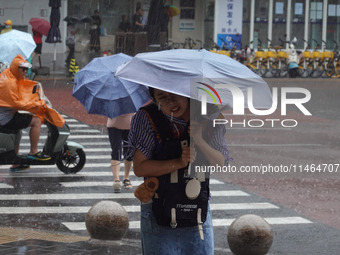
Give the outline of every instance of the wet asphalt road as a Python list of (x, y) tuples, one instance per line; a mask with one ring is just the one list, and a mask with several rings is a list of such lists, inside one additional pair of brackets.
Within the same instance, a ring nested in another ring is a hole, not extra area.
[[(295, 86), (306, 87), (311, 91), (312, 99), (306, 106), (312, 113), (313, 117), (304, 117), (297, 109), (291, 109), (286, 117), (298, 120), (299, 125), (293, 129), (275, 128), (267, 128), (257, 129), (236, 127), (228, 129), (227, 139), (235, 168), (239, 171), (242, 166), (291, 166), (295, 166), (296, 172), (284, 173), (217, 173), (211, 190), (216, 193), (212, 197), (213, 216), (215, 220), (215, 238), (216, 254), (230, 254), (226, 238), (227, 228), (231, 221), (240, 215), (252, 213), (259, 215), (273, 223), (274, 242), (269, 254), (339, 254), (340, 226), (339, 169), (335, 172), (336, 164), (339, 164), (339, 147), (340, 115), (338, 111), (340, 91), (338, 80), (318, 79), (314, 81), (281, 79), (266, 80), (270, 86)], [(84, 219), (88, 210), (95, 202), (107, 199), (112, 199), (129, 208), (130, 228), (124, 240), (131, 240), (130, 244), (138, 244), (139, 235), (137, 226), (139, 218), (137, 200), (133, 198), (133, 192), (124, 189), (122, 195), (116, 196), (112, 192), (112, 176), (109, 166), (109, 146), (105, 131), (105, 118), (76, 113), (78, 103), (64, 95), (63, 99), (68, 102), (69, 108), (63, 103), (55, 99), (59, 89), (68, 94), (71, 88), (46, 84), (46, 93), (56, 108), (63, 113), (76, 117), (80, 122), (69, 119), (74, 125), (71, 138), (85, 146), (88, 159), (86, 167), (77, 175), (64, 175), (55, 167), (32, 167), (27, 173), (9, 174), (6, 168), (0, 166), (1, 184), (9, 186), (0, 187), (2, 198), (0, 202), (2, 226), (22, 227), (88, 236), (88, 232), (84, 228)], [(300, 171), (300, 165), (312, 167), (311, 163), (315, 166), (327, 164), (326, 170)], [(134, 186), (138, 184), (138, 178), (131, 176)], [(77, 126), (90, 122), (90, 126)], [(276, 119), (282, 117), (278, 114), (274, 114)], [(247, 119), (254, 118), (250, 114)]]

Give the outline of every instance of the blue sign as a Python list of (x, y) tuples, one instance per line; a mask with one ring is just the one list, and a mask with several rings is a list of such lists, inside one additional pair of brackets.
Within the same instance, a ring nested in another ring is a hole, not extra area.
[(234, 47), (235, 44), (236, 48), (237, 49), (241, 49), (242, 45), (241, 43), (242, 39), (242, 35), (236, 34), (217, 34), (217, 45), (222, 48), (223, 46), (227, 48), (228, 49), (230, 49)]

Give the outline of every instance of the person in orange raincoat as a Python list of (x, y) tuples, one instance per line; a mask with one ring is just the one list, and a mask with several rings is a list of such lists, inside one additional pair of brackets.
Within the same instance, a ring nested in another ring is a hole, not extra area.
[[(30, 127), (30, 132), (29, 132), (31, 147), (27, 158), (38, 160), (49, 160), (50, 157), (38, 151), (38, 143), (40, 135), (41, 125), (45, 115), (48, 110), (45, 101), (39, 98), (38, 93), (32, 94), (34, 85), (38, 83), (27, 79), (25, 79), (26, 71), (32, 66), (21, 55), (17, 55), (13, 60), (9, 68), (8, 68), (0, 74), (0, 126), (12, 130), (19, 131), (28, 127)], [(19, 171), (29, 168), (29, 165), (25, 165), (12, 165), (9, 171)], [(19, 151), (20, 135), (19, 138), (16, 142), (16, 154)], [(36, 115), (21, 113), (19, 113), (18, 110), (28, 111)]]

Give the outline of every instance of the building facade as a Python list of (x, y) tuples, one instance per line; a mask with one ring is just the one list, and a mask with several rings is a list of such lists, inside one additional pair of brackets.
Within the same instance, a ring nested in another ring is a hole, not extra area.
[[(175, 6), (181, 10), (180, 14), (171, 18), (168, 26), (169, 32), (169, 40), (179, 43), (184, 43), (186, 39), (190, 38), (197, 43), (195, 48), (204, 47), (208, 48), (214, 43), (221, 43), (216, 34), (231, 34), (235, 32), (241, 43), (238, 47), (249, 45), (255, 49), (261, 40), (264, 49), (268, 44), (268, 39), (272, 41), (272, 45), (279, 45), (283, 41), (289, 41), (297, 37), (296, 47), (303, 50), (308, 41), (312, 48), (318, 44), (329, 50), (333, 49), (335, 42), (340, 43), (340, 0), (165, 0), (158, 0)], [(123, 14), (131, 20), (137, 6), (141, 7), (144, 12), (144, 21), (145, 25), (149, 13), (151, 0), (127, 0), (123, 1), (111, 0), (61, 0), (61, 21), (59, 26), (62, 38), (66, 38), (67, 24), (63, 19), (68, 15), (84, 15), (91, 16), (94, 10), (98, 9), (102, 20), (102, 42), (105, 46), (101, 49), (115, 49), (115, 35), (118, 30), (118, 25)], [(49, 20), (50, 13), (49, 0), (0, 0), (0, 26), (8, 19), (12, 19), (15, 28), (31, 33), (31, 28), (29, 24), (29, 18), (37, 17)], [(81, 22), (78, 26), (80, 32), (77, 36), (78, 50), (86, 50), (89, 39), (89, 25)], [(224, 21), (215, 15), (219, 11), (221, 6), (226, 8)], [(54, 45), (44, 43), (42, 52), (53, 52)], [(57, 52), (65, 52), (67, 48), (64, 43), (56, 43)], [(235, 23), (236, 19), (241, 21), (239, 27), (230, 32), (228, 27)], [(237, 11), (231, 12), (232, 8), (237, 5)], [(226, 22), (225, 26), (218, 26), (221, 22)], [(232, 37), (226, 35), (227, 39)]]

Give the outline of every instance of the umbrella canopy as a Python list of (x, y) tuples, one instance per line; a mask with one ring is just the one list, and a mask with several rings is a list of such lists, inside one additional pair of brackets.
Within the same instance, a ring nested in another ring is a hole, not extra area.
[(165, 9), (166, 7), (170, 17), (176, 16), (180, 14), (180, 12), (179, 8), (175, 7), (177, 6), (171, 5), (165, 5)]
[(61, 36), (59, 28), (60, 18), (60, 12), (59, 8), (61, 7), (61, 0), (49, 0), (49, 5), (51, 8), (50, 22), (51, 26), (50, 30), (48, 32), (45, 42), (50, 43), (60, 43), (61, 41)]
[(120, 79), (115, 76), (115, 71), (119, 65), (133, 58), (122, 53), (110, 56), (95, 58), (83, 68), (75, 74), (75, 83), (73, 91), (73, 96), (83, 104), (88, 113), (103, 115), (112, 118), (125, 114), (135, 112), (143, 105), (150, 100), (150, 97), (147, 88), (138, 84)]
[(48, 33), (51, 27), (50, 23), (47, 21), (43, 19), (37, 18), (32, 18), (29, 20), (29, 24), (32, 26), (33, 30), (34, 30), (46, 36), (47, 36)]
[(71, 24), (80, 23), (86, 23), (91, 21), (91, 17), (86, 15), (70, 15), (66, 17), (65, 16), (64, 21), (66, 21), (68, 23), (73, 23)]
[[(272, 106), (272, 97), (268, 86), (264, 80), (242, 64), (224, 55), (213, 53), (205, 50), (183, 49), (161, 51), (137, 54), (132, 60), (120, 66), (115, 73), (117, 77), (176, 94), (201, 101), (202, 90), (196, 88), (203, 86), (207, 91), (207, 85), (213, 89), (212, 91), (220, 97), (219, 102), (224, 105), (232, 106), (233, 97), (229, 89), (222, 88), (214, 88), (218, 84), (231, 84), (242, 90), (243, 94), (247, 96), (247, 91), (250, 86), (253, 90), (253, 106), (267, 108)], [(208, 97), (206, 102), (213, 103), (212, 98)], [(247, 100), (245, 100), (245, 107), (247, 107)]]
[(36, 45), (31, 34), (23, 32), (16, 30), (13, 29), (12, 31), (0, 35), (0, 62), (4, 62), (5, 63), (10, 64), (16, 55), (21, 54), (25, 59), (29, 58), (36, 47)]

